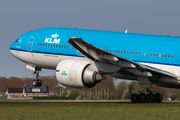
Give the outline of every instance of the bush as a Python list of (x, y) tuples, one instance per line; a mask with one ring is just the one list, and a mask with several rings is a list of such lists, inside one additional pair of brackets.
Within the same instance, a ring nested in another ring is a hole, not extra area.
[(33, 97), (33, 100), (75, 100), (75, 98), (73, 97)]
[(72, 89), (69, 97), (73, 98), (77, 98), (79, 95), (79, 90), (77, 89)]

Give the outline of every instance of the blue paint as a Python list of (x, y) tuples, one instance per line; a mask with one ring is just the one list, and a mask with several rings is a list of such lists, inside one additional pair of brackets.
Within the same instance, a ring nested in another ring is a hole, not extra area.
[[(141, 61), (149, 63), (153, 63), (164, 64), (169, 65), (180, 66), (180, 53), (178, 49), (180, 44), (180, 38), (178, 37), (164, 36), (153, 35), (137, 34), (132, 33), (112, 32), (108, 31), (88, 30), (81, 29), (65, 28), (44, 28), (46, 29), (33, 30), (35, 31), (28, 32), (20, 36), (19, 35), (18, 41), (21, 41), (19, 42), (13, 43), (10, 47), (10, 49), (15, 50), (25, 51), (39, 53), (47, 54), (62, 55), (82, 57), (84, 56), (79, 56), (79, 53), (74, 49), (72, 49), (72, 46), (66, 41), (71, 37), (79, 37), (93, 45), (99, 48), (111, 50), (111, 54), (112, 53), (130, 60), (135, 61)], [(30, 51), (28, 47), (28, 42), (29, 38), (33, 38), (34, 36), (34, 40), (31, 47)], [(170, 58), (167, 57), (156, 57), (156, 54), (160, 55), (158, 54), (170, 55)], [(132, 52), (136, 52), (139, 53), (140, 51), (140, 55), (132, 55)], [(155, 56), (147, 56), (147, 53), (150, 53), (155, 54)], [(118, 53), (118, 50), (124, 52), (122, 53)], [(45, 44), (52, 46), (52, 47), (45, 46)], [(171, 58), (171, 55), (173, 55), (173, 58)], [(58, 45), (58, 47), (55, 46)], [(66, 46), (66, 48), (63, 47)], [(146, 53), (146, 55), (143, 54)], [(41, 46), (39, 45), (42, 44)], [(59, 47), (60, 44), (60, 49)], [(115, 52), (116, 49), (116, 54)], [(125, 50), (125, 55), (124, 53)], [(128, 50), (128, 55), (127, 53)]]
[(67, 76), (67, 75), (66, 71), (64, 71), (60, 74), (66, 76)]

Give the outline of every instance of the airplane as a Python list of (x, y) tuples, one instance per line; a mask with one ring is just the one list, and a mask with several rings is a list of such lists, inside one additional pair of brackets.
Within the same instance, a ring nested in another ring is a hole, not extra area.
[(140, 87), (145, 90), (131, 95), (131, 101), (134, 103), (152, 103), (156, 102), (159, 103), (163, 100), (161, 93), (153, 93), (150, 89), (152, 84), (163, 87), (174, 88), (180, 88), (180, 53), (178, 49), (180, 44), (180, 37), (153, 35), (122, 32), (118, 32), (94, 30), (81, 29), (71, 28), (53, 27), (51, 28), (45, 28), (31, 31), (20, 35), (16, 41), (11, 44), (9, 49), (12, 55), (23, 62), (27, 64), (26, 68), (32, 70), (36, 76), (36, 79), (32, 80), (32, 86), (41, 86), (42, 82), (39, 78), (39, 73), (42, 68), (56, 70), (56, 77), (59, 83), (65, 86), (77, 88), (90, 88), (95, 86), (99, 82), (106, 79), (105, 74), (118, 79), (139, 81)]

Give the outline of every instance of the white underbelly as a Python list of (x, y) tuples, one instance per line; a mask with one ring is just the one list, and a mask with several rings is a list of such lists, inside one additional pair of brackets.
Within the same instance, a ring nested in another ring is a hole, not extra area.
[(36, 53), (23, 51), (11, 50), (10, 51), (15, 57), (24, 62), (28, 64), (28, 63), (31, 64), (36, 65), (42, 68), (50, 69), (54, 69), (55, 70), (57, 65), (61, 60), (70, 58), (83, 59), (85, 58), (83, 57), (78, 57), (70, 56), (58, 55), (50, 54)]
[(146, 65), (152, 67), (165, 71), (172, 73), (178, 76), (180, 76), (180, 66), (164, 65), (162, 64), (146, 63), (142, 62), (138, 62), (138, 63)]

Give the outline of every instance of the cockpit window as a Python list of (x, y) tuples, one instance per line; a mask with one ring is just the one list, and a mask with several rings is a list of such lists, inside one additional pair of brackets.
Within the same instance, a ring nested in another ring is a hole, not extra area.
[(17, 43), (18, 39), (16, 39), (15, 43)]

